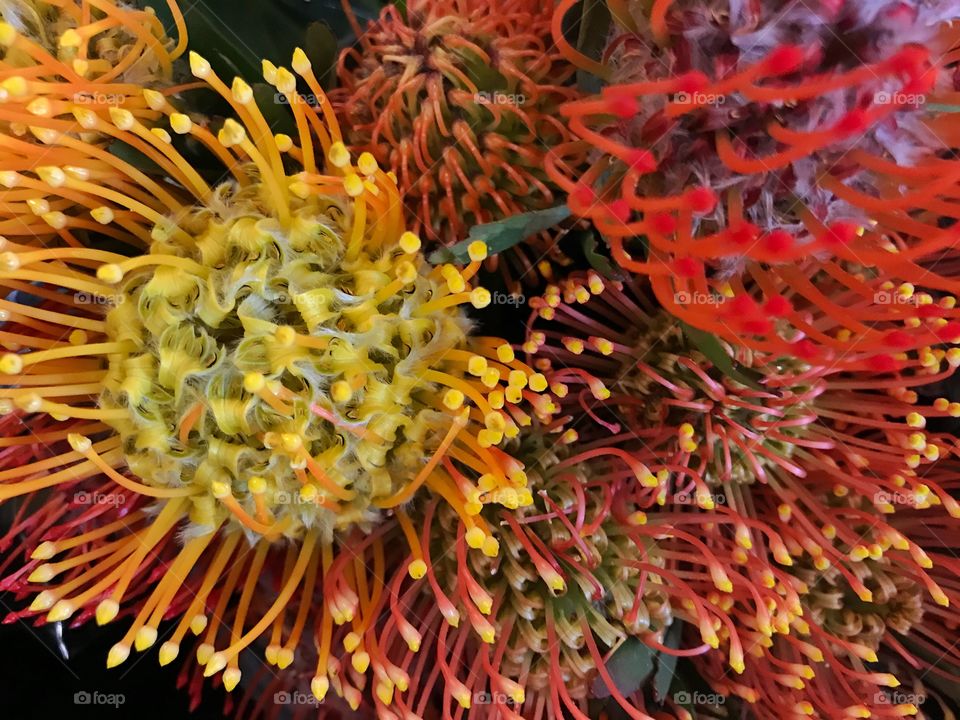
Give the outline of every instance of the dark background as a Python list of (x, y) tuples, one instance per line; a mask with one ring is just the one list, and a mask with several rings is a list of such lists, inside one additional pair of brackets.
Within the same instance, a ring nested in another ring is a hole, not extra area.
[[(176, 681), (183, 661), (195, 664), (190, 643), (185, 643), (178, 659), (166, 667), (160, 667), (157, 654), (163, 635), (154, 647), (142, 653), (133, 652), (126, 662), (111, 670), (106, 670), (105, 661), (110, 647), (121, 638), (129, 623), (129, 619), (100, 628), (93, 624), (73, 630), (63, 626), (63, 642), (71, 657), (63, 659), (53, 627), (34, 627), (23, 622), (0, 626), (0, 651), (3, 659), (0, 664), (0, 717), (4, 720), (37, 720), (51, 718), (67, 718), (79, 720), (126, 720), (136, 718), (142, 720), (186, 718), (197, 720), (223, 719), (224, 692), (207, 682), (204, 686), (203, 703), (191, 714), (188, 710), (189, 699), (186, 689), (176, 689)], [(124, 695), (124, 703), (118, 707), (75, 704), (75, 694), (80, 692)], [(4, 614), (10, 606), (11, 598), (1, 596)]]

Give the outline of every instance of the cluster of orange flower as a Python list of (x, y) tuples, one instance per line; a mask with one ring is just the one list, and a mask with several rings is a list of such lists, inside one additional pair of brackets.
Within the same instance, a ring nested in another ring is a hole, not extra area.
[[(8, 621), (122, 624), (126, 632), (105, 658), (111, 668), (156, 645), (162, 666), (179, 660), (195, 701), (208, 681), (240, 698), (228, 708), (236, 718), (353, 716), (390, 720), (642, 720), (950, 717), (960, 673), (960, 443), (957, 438), (960, 317), (960, 164), (955, 123), (958, 1), (770, 2), (606, 0), (604, 37), (572, 42), (597, 31), (577, 0), (409, 0), (362, 27), (344, 3), (359, 41), (341, 54), (329, 96), (304, 50), (263, 61), (262, 78), (224, 77), (187, 38), (187, 24), (173, 0), (174, 40), (153, 13), (106, 0), (10, 0), (0, 5), (0, 494), (14, 509), (0, 539), (0, 587), (20, 600)], [(263, 81), (281, 98), (295, 132), (276, 132), (252, 88)], [(225, 113), (211, 118), (191, 109), (187, 89), (215, 95)]]

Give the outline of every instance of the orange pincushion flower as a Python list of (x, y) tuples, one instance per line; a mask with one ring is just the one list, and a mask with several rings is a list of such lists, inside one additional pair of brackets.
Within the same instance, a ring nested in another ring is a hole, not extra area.
[[(947, 67), (958, 59), (943, 28), (960, 16), (958, 3), (893, 2), (800, 4), (784, 9), (774, 2), (727, 9), (728, 3), (667, 0), (652, 6), (616, 4), (623, 23), (606, 50), (608, 85), (598, 97), (568, 103), (562, 110), (580, 141), (560, 148), (547, 160), (551, 177), (569, 191), (571, 209), (592, 220), (607, 239), (618, 266), (650, 277), (660, 304), (685, 321), (741, 345), (808, 357), (818, 362), (849, 359), (836, 334), (850, 336), (856, 352), (870, 356), (896, 353), (885, 337), (892, 332), (906, 345), (935, 341), (924, 326), (902, 325), (904, 313), (878, 285), (909, 285), (938, 299), (960, 289), (944, 259), (954, 258), (958, 232), (943, 219), (956, 215), (952, 205), (959, 177), (951, 114), (937, 114), (937, 102), (953, 102)], [(676, 300), (689, 293), (730, 293), (747, 310), (727, 317)], [(583, 144), (598, 149), (586, 173), (565, 165), (564, 153), (578, 154)], [(836, 43), (851, 33), (849, 44)]]
[[(930, 669), (942, 655), (957, 655), (948, 638), (960, 592), (952, 579), (960, 506), (955, 498), (958, 445), (953, 437), (926, 429), (929, 420), (960, 416), (960, 405), (944, 398), (924, 399), (920, 394), (951, 376), (960, 361), (960, 348), (929, 347), (889, 379), (812, 364), (803, 360), (720, 346), (728, 361), (709, 356), (656, 304), (644, 282), (610, 283), (591, 273), (551, 288), (535, 304), (538, 316), (526, 346), (533, 365), (546, 375), (561, 411), (587, 448), (615, 442), (625, 462), (643, 463), (647, 474), (620, 495), (613, 508), (653, 541), (666, 566), (648, 571), (663, 578), (675, 615), (691, 625), (690, 640), (701, 644), (695, 660), (718, 693), (738, 695), (756, 706), (757, 717), (894, 717), (917, 712), (909, 701), (892, 702), (886, 690), (897, 685), (896, 677), (869, 667), (880, 657), (890, 667)], [(922, 639), (914, 645), (905, 641), (915, 633)]]
[[(342, 87), (331, 96), (347, 130), (345, 141), (359, 150), (367, 150), (396, 173), (405, 204), (415, 222), (414, 229), (428, 241), (448, 245), (464, 239), (470, 227), (519, 213), (559, 205), (557, 187), (544, 172), (544, 157), (550, 148), (571, 138), (558, 116), (559, 105), (580, 95), (569, 83), (576, 69), (553, 46), (550, 35), (551, 5), (533, 0), (415, 0), (406, 4), (406, 21), (392, 4), (366, 29), (356, 28), (360, 47), (346, 51), (340, 58), (338, 73)], [(560, 257), (551, 238), (545, 237), (525, 248), (515, 248), (502, 260), (506, 277), (530, 279), (536, 265), (545, 259)], [(582, 152), (567, 158), (574, 165), (586, 155)]]

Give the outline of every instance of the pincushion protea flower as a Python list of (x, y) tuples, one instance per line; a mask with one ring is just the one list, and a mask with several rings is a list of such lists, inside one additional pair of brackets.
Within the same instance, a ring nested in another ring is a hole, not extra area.
[[(730, 369), (703, 354), (654, 301), (644, 283), (609, 283), (592, 273), (551, 288), (534, 305), (539, 318), (525, 349), (533, 355), (531, 363), (549, 378), (562, 413), (575, 419), (570, 428), (583, 428), (577, 441), (589, 447), (599, 432), (613, 434), (626, 460), (644, 464), (647, 472), (615, 506), (656, 541), (658, 556), (670, 561), (661, 572), (676, 615), (698, 628), (704, 674), (719, 692), (737, 695), (756, 705), (757, 717), (894, 717), (918, 712), (909, 702), (891, 706), (883, 688), (897, 686), (896, 677), (867, 666), (882, 656), (898, 657), (914, 667), (931, 667), (940, 655), (955, 653), (948, 641), (960, 592), (951, 577), (957, 563), (950, 556), (960, 515), (954, 496), (958, 446), (954, 438), (924, 431), (928, 418), (960, 416), (960, 405), (943, 398), (921, 403), (917, 391), (949, 377), (960, 362), (960, 350), (930, 347), (890, 380), (744, 350), (729, 354)], [(905, 650), (903, 638), (920, 633), (929, 651), (924, 656)], [(927, 521), (942, 529), (942, 545), (919, 527)]]
[[(607, 46), (605, 72), (611, 81), (600, 96), (568, 103), (561, 110), (580, 140), (558, 148), (547, 161), (551, 177), (570, 193), (570, 208), (597, 223), (620, 267), (649, 276), (660, 304), (685, 321), (739, 344), (829, 362), (846, 354), (838, 335), (852, 335), (858, 352), (879, 356), (891, 352), (890, 331), (907, 344), (935, 342), (923, 328), (900, 327), (903, 310), (877, 299), (876, 282), (910, 283), (919, 291), (955, 294), (959, 285), (942, 260), (953, 256), (958, 232), (941, 221), (956, 214), (951, 205), (958, 177), (951, 116), (936, 113), (936, 102), (953, 101), (950, 73), (943, 70), (956, 60), (944, 23), (960, 18), (960, 3), (896, 2), (739, 3), (666, 0), (648, 4), (610, 3), (622, 24)], [(712, 309), (678, 303), (677, 294), (715, 291), (729, 280), (744, 311), (718, 318)], [(578, 161), (584, 145), (596, 148), (590, 169), (582, 173), (563, 159), (568, 151)], [(819, 287), (823, 280), (833, 284), (830, 293)], [(572, 5), (564, 1), (558, 18)]]
[[(8, 352), (0, 357), (7, 436), (0, 500), (52, 492), (57, 508), (24, 521), (32, 561), (6, 581), (18, 594), (39, 591), (26, 614), (56, 621), (94, 614), (101, 625), (128, 611), (136, 617), (106, 662), (111, 667), (155, 643), (161, 617), (181, 618), (159, 652), (162, 664), (172, 661), (188, 628), (203, 636), (196, 655), (208, 676), (221, 671), (228, 690), (240, 681), (239, 652), (269, 631), (277, 665), (289, 664), (303, 632), (312, 632), (320, 648), (330, 641), (333, 624), (352, 622), (357, 638), (383, 592), (384, 516), (393, 516), (417, 537), (403, 507), (419, 493), (440, 499), (458, 513), (470, 551), (496, 557), (499, 543), (480, 513), (486, 504), (529, 495), (522, 464), (501, 446), (535, 415), (548, 423), (552, 409), (543, 376), (516, 359), (510, 346), (495, 338), (473, 337), (463, 307), (489, 304), (491, 294), (473, 281), (486, 252), (483, 243), (473, 243), (468, 267), (428, 266), (420, 253), (420, 238), (404, 228), (397, 186), (368, 153), (353, 161), (327, 102), (318, 110), (294, 103), (298, 138), (271, 134), (246, 82), (237, 77), (228, 88), (201, 56), (190, 53), (191, 72), (228, 102), (236, 114), (215, 133), (175, 109), (165, 97), (147, 96), (175, 134), (192, 136), (222, 161), (231, 178), (212, 188), (181, 156), (158, 123), (148, 130), (133, 111), (67, 103), (33, 121), (46, 155), (13, 145), (24, 154), (2, 182), (53, 204), (70, 201), (55, 223), (66, 230), (94, 223), (131, 250), (129, 256), (88, 243), (41, 249), (6, 241), (0, 283), (13, 293), (1, 301)], [(110, 135), (139, 149), (170, 174), (163, 183), (90, 146), (86, 158), (66, 167), (56, 164), (63, 148), (83, 147), (82, 132)], [(291, 71), (265, 62), (265, 79), (290, 99), (299, 76), (319, 97), (323, 94), (303, 51), (296, 51)], [(266, 609), (254, 616), (251, 604), (259, 575), (276, 564), (281, 580)], [(111, 514), (63, 500), (77, 493), (108, 493), (118, 510)], [(352, 647), (354, 668), (363, 673), (376, 650), (360, 642)], [(288, 636), (278, 633), (293, 597), (305, 599)], [(355, 561), (359, 547), (374, 553), (374, 573)], [(322, 699), (328, 683), (326, 662), (318, 667), (316, 693)]]
[[(348, 129), (345, 140), (351, 146), (372, 152), (378, 161), (393, 168), (416, 230), (428, 241), (450, 245), (463, 239), (471, 227), (519, 213), (558, 205), (557, 187), (544, 173), (544, 158), (549, 148), (572, 138), (557, 116), (559, 105), (580, 95), (569, 83), (575, 69), (554, 47), (550, 37), (551, 5), (535, 1), (415, 0), (406, 4), (406, 20), (394, 5), (385, 6), (378, 20), (363, 29), (354, 21), (360, 47), (343, 52), (337, 65), (341, 88), (332, 94), (337, 113)], [(546, 236), (504, 254), (503, 271), (508, 278), (531, 281), (544, 258), (560, 258), (553, 239)], [(578, 151), (566, 159), (575, 165), (586, 154)]]
[[(46, 3), (23, 0), (0, 5), (0, 92), (4, 113), (0, 123), (4, 138), (0, 150), (0, 162), (5, 180), (49, 151), (38, 137), (53, 130), (61, 131), (70, 125), (60, 117), (73, 103), (103, 110), (109, 106), (121, 107), (135, 114), (143, 122), (148, 124), (159, 115), (151, 106), (162, 102), (162, 94), (177, 91), (171, 84), (173, 61), (182, 54), (186, 43), (185, 29), (177, 5), (171, 5), (181, 39), (175, 42), (167, 38), (157, 18), (152, 13), (109, 2), (92, 4), (77, 2)], [(90, 220), (68, 228), (61, 223), (65, 211), (73, 200), (65, 197), (51, 202), (28, 181), (23, 186), (6, 191), (0, 223), (0, 233), (32, 246), (79, 242), (74, 233), (100, 227)], [(108, 144), (114, 140), (110, 134), (85, 133), (75, 142), (60, 145), (56, 161), (65, 166), (81, 166), (91, 157), (90, 147), (102, 158), (109, 158)]]
[[(497, 717), (536, 720), (569, 716), (583, 719), (596, 702), (622, 705), (635, 717), (644, 717), (645, 697), (630, 688), (628, 700), (606, 668), (607, 659), (628, 639), (640, 639), (659, 649), (672, 619), (665, 589), (649, 581), (647, 568), (660, 567), (659, 554), (616, 509), (621, 494), (640, 468), (622, 465), (615, 447), (579, 452), (566, 445), (563, 435), (554, 450), (545, 447), (547, 438), (534, 432), (521, 436), (519, 456), (529, 458), (530, 484), (539, 491), (493, 488), (493, 478), (482, 477), (480, 487), (507, 507), (496, 509), (488, 502), (481, 514), (502, 549), (496, 558), (471, 554), (468, 533), (455, 512), (435, 499), (415, 508), (423, 520), (423, 532), (416, 534), (404, 514), (390, 527), (381, 525), (387, 556), (379, 556), (368, 541), (351, 545), (357, 553), (354, 563), (384, 570), (384, 589), (361, 599), (363, 619), (333, 630), (333, 642), (320, 645), (335, 690), (355, 705), (368, 698), (367, 710), (377, 718)], [(374, 682), (364, 693), (365, 678), (356, 663), (358, 643), (367, 649)], [(293, 672), (271, 686), (290, 693), (303, 692), (304, 682)], [(270, 718), (283, 714), (268, 703), (256, 702), (258, 713)]]

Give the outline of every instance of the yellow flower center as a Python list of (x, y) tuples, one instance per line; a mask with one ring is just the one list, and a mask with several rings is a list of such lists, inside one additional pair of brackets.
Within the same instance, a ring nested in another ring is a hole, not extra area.
[[(444, 356), (466, 340), (467, 321), (457, 307), (430, 302), (446, 283), (417, 253), (407, 253), (399, 242), (372, 255), (362, 251), (349, 257), (344, 240), (354, 221), (352, 204), (316, 196), (292, 206), (288, 229), (260, 209), (253, 193), (227, 199), (230, 220), (214, 222), (202, 211), (181, 224), (193, 243), (162, 237), (154, 242), (146, 262), (127, 272), (119, 265), (104, 265), (97, 274), (106, 281), (124, 279), (107, 321), (107, 336), (125, 350), (111, 356), (101, 408), (126, 408), (127, 416), (109, 421), (122, 438), (127, 464), (148, 486), (196, 486), (193, 519), (207, 526), (216, 506), (211, 497), (253, 494), (261, 525), (339, 527), (376, 518), (370, 503), (397, 493), (417, 475), (425, 457), (434, 451), (456, 416), (436, 409), (436, 387), (422, 379), (426, 370), (444, 365)], [(407, 248), (420, 245), (404, 235)]]

